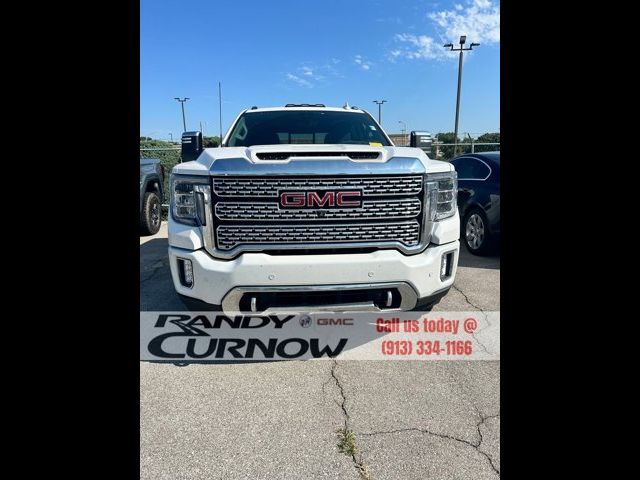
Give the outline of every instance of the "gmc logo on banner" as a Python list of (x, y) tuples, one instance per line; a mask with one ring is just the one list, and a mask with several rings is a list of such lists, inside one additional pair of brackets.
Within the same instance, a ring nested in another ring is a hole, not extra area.
[(283, 191), (279, 192), (279, 206), (282, 208), (311, 208), (315, 209), (324, 208), (360, 208), (362, 205), (362, 190), (343, 190), (339, 191), (321, 190), (315, 191)]

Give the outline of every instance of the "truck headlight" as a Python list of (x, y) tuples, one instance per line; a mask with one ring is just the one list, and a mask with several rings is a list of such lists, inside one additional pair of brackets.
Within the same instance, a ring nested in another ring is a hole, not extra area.
[(457, 171), (452, 172), (431, 174), (427, 174), (425, 189), (427, 198), (425, 203), (428, 205), (428, 217), (430, 221), (438, 221), (453, 216), (457, 208)]
[(205, 202), (211, 199), (209, 181), (209, 177), (192, 177), (173, 175), (171, 177), (171, 211), (174, 220), (180, 223), (196, 226), (202, 225), (206, 225)]

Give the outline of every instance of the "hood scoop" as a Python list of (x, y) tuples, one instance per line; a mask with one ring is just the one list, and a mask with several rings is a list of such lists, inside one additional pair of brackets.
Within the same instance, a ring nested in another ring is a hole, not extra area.
[(361, 160), (367, 159), (374, 160), (380, 158), (380, 152), (370, 151), (364, 151), (360, 152), (354, 151), (333, 152), (329, 151), (309, 152), (301, 151), (299, 152), (264, 152), (256, 153), (257, 158), (261, 160), (285, 160), (294, 157), (349, 157), (350, 159)]

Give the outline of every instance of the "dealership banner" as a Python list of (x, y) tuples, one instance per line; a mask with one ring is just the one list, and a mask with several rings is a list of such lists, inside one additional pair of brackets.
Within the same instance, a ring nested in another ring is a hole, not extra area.
[(230, 361), (308, 360), (317, 359), (364, 360), (465, 360), (500, 360), (500, 312), (472, 312), (395, 312), (303, 313), (292, 312), (257, 314), (253, 313), (191, 312), (140, 312), (140, 360), (179, 363)]

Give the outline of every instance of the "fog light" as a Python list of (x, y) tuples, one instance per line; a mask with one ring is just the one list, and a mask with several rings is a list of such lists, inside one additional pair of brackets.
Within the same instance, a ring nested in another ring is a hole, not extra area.
[(441, 264), (440, 277), (441, 281), (445, 280), (451, 277), (452, 269), (453, 258), (454, 252), (449, 252), (442, 255), (441, 260)]
[(178, 266), (181, 284), (188, 288), (192, 288), (194, 281), (192, 263), (190, 260), (184, 259), (178, 259)]

